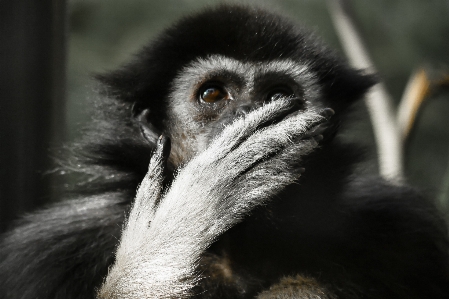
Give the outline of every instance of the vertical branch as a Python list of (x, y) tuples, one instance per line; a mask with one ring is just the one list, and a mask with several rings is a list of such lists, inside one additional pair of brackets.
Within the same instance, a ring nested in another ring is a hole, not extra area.
[[(381, 176), (389, 180), (401, 180), (403, 177), (403, 167), (402, 146), (399, 129), (396, 123), (394, 108), (389, 95), (385, 88), (384, 84), (380, 83), (372, 88), (366, 97), (365, 101), (370, 115), (378, 151), (379, 171)], [(349, 60), (354, 67), (362, 69), (366, 69), (371, 72), (376, 71), (359, 34), (347, 10), (344, 6), (344, 0), (328, 0), (329, 5), (332, 18), (343, 47)]]
[(408, 82), (398, 108), (397, 117), (399, 130), (403, 144), (406, 142), (413, 128), (419, 111), (430, 92), (431, 88), (431, 83), (424, 69), (419, 69), (413, 73)]

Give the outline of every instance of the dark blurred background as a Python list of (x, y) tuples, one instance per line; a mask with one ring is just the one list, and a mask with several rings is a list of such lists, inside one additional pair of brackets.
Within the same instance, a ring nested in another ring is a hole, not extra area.
[[(56, 184), (63, 187), (67, 180), (51, 175), (54, 168), (52, 160), (61, 145), (80, 137), (82, 126), (89, 121), (90, 98), (95, 97), (95, 85), (91, 74), (112, 70), (129, 59), (131, 55), (179, 17), (220, 1), (190, 0), (114, 0), (30, 1), (0, 1), (0, 197), (0, 232), (18, 215), (59, 199), (62, 189), (50, 187)], [(422, 66), (436, 73), (448, 71), (449, 61), (449, 0), (358, 0), (351, 1), (353, 16), (382, 79), (397, 105), (413, 71)], [(417, 122), (417, 126), (405, 150), (405, 168), (408, 181), (439, 201), (443, 209), (448, 200), (449, 180), (449, 93), (447, 89), (438, 89), (428, 98)], [(325, 0), (273, 0), (258, 1), (313, 29), (333, 48), (341, 49)], [(347, 139), (361, 141), (367, 148), (368, 160), (359, 171), (370, 173), (377, 172), (375, 149), (370, 121), (363, 103), (361, 101), (353, 123), (344, 132)]]

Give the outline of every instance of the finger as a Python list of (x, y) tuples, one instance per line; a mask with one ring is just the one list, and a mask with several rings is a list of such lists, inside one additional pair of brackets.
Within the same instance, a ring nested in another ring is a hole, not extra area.
[(239, 190), (239, 194), (234, 194), (233, 206), (233, 211), (239, 211), (239, 214), (245, 215), (248, 211), (252, 210), (255, 206), (262, 205), (273, 198), (287, 186), (296, 182), (305, 170), (301, 166), (301, 157), (308, 155), (318, 146), (318, 142), (312, 139), (308, 139), (299, 143), (296, 143), (284, 149), (273, 157), (257, 164), (249, 170), (241, 175), (239, 180), (236, 181), (233, 190)]
[(285, 98), (283, 98), (264, 105), (260, 108), (250, 112), (242, 117), (238, 118), (232, 123), (226, 127), (217, 139), (214, 140), (209, 147), (210, 152), (216, 150), (219, 155), (218, 159), (226, 155), (234, 148), (260, 128), (268, 123), (272, 123), (289, 113), (293, 109), (295, 108), (295, 101)]
[[(250, 136), (228, 155), (227, 159), (227, 171), (238, 172), (244, 171), (256, 163), (269, 158), (276, 154), (285, 148), (302, 139), (307, 139), (313, 137), (319, 141), (320, 130), (313, 130), (328, 120), (325, 117), (313, 111), (308, 111), (288, 118), (278, 123), (262, 129)], [(310, 132), (315, 132), (315, 136)]]
[(128, 218), (127, 231), (140, 231), (151, 222), (154, 217), (157, 205), (160, 200), (163, 189), (163, 180), (164, 172), (170, 151), (171, 144), (170, 140), (167, 136), (161, 135), (156, 142), (156, 148), (152, 156), (149, 164), (148, 171), (141, 183), (139, 187), (132, 207)]

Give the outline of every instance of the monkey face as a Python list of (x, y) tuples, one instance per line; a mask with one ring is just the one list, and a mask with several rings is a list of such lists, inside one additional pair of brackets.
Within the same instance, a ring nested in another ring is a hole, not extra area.
[(360, 98), (375, 81), (374, 77), (352, 69), (323, 45), (313, 34), (291, 23), (286, 19), (264, 11), (236, 6), (222, 6), (182, 20), (162, 33), (156, 41), (143, 49), (134, 60), (117, 71), (98, 77), (106, 88), (106, 95), (131, 105), (137, 104), (141, 111), (147, 111), (143, 118), (152, 147), (156, 144), (158, 135), (163, 133), (172, 139), (172, 151), (169, 160), (172, 170), (188, 161), (196, 153), (205, 149), (212, 139), (220, 133), (226, 125), (245, 114), (279, 97), (287, 97), (296, 102), (297, 111), (318, 110), (328, 106), (336, 112), (333, 121), (337, 121), (351, 103)]
[[(208, 57), (195, 60), (183, 68), (172, 84), (168, 102), (170, 103), (167, 123), (168, 133), (172, 139), (174, 155), (190, 158), (196, 152), (204, 150), (208, 145), (223, 129), (227, 125), (231, 123), (238, 117), (242, 117), (249, 112), (262, 106), (266, 103), (284, 97), (288, 98), (295, 102), (295, 111), (301, 112), (310, 109), (320, 110), (324, 108), (319, 100), (321, 92), (316, 76), (307, 64), (302, 64), (289, 59), (264, 62), (254, 62), (242, 61), (219, 55), (213, 55)], [(177, 159), (178, 164), (185, 162)]]

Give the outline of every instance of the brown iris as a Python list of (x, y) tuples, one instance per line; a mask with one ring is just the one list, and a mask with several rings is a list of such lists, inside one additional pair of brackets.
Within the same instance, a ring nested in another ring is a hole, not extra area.
[(201, 100), (207, 103), (215, 103), (224, 100), (229, 99), (229, 94), (222, 87), (216, 86), (209, 86), (202, 90), (200, 94)]

